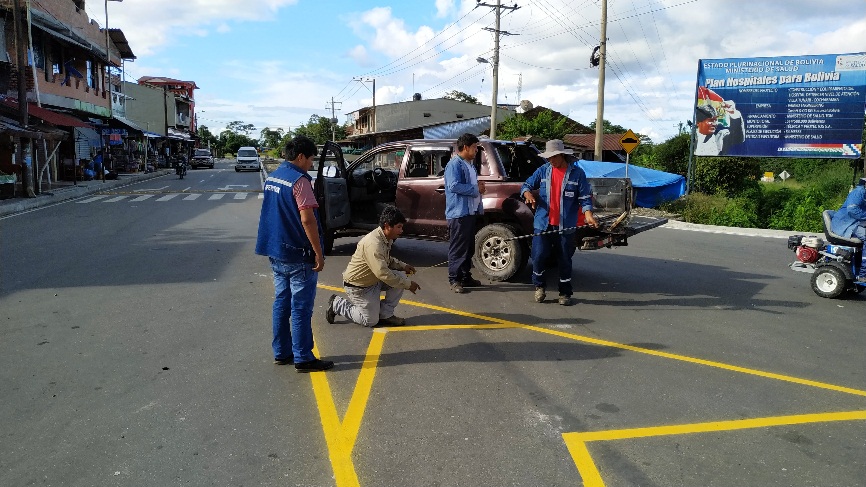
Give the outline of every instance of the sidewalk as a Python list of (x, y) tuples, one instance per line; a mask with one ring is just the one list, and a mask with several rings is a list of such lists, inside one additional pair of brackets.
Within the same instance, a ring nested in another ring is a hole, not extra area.
[(34, 198), (26, 198), (18, 197), (4, 200), (0, 200), (0, 217), (30, 210), (77, 198), (89, 194), (114, 189), (137, 182), (147, 180), (174, 173), (174, 169), (160, 169), (151, 173), (138, 173), (120, 174), (117, 180), (108, 180), (104, 182), (97, 180), (78, 182), (77, 185), (68, 184), (46, 191)]

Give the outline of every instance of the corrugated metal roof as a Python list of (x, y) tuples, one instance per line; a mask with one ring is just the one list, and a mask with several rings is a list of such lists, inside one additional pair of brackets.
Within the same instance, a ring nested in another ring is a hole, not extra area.
[[(84, 122), (77, 118), (45, 108), (37, 106), (35, 103), (30, 102), (28, 105), (28, 114), (33, 117), (38, 118), (44, 121), (55, 125), (67, 127), (91, 127), (91, 125)], [(19, 106), (18, 101), (12, 98), (4, 98), (1, 103), (17, 110)]]
[[(563, 137), (563, 142), (568, 145), (576, 147), (582, 147), (590, 149), (594, 149), (595, 145), (595, 134), (568, 134)], [(620, 140), (624, 134), (603, 134), (602, 145), (602, 150), (609, 151), (623, 151)]]

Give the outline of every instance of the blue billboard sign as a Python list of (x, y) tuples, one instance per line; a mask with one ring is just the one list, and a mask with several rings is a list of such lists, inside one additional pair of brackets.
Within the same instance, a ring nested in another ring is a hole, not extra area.
[(862, 158), (862, 137), (866, 104), (866, 53), (790, 56), (765, 58), (704, 59), (699, 61), (695, 109), (696, 141), (694, 154), (700, 156), (808, 157), (819, 158)]

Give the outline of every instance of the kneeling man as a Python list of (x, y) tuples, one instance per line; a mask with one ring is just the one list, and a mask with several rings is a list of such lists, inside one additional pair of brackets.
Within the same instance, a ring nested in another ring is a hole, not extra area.
[[(392, 244), (402, 233), (406, 218), (395, 206), (387, 206), (380, 215), (379, 226), (361, 239), (343, 275), (346, 298), (335, 295), (330, 296), (326, 313), (327, 323), (333, 323), (337, 315), (343, 316), (362, 326), (405, 326), (405, 320), (394, 315), (395, 308), (405, 290), (415, 293), (421, 287), (406, 276), (416, 273), (414, 267), (390, 256)], [(385, 291), (385, 297), (380, 303), (380, 291)]]

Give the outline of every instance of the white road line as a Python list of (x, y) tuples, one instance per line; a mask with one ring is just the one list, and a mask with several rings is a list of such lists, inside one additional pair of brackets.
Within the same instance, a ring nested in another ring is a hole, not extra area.
[(258, 199), (262, 199), (264, 198), (264, 194), (263, 193), (259, 193), (258, 198)]
[(154, 196), (152, 195), (143, 195), (132, 199), (131, 202), (135, 202), (144, 201)]
[(171, 194), (163, 196), (155, 200), (159, 202), (171, 200), (179, 195), (176, 192), (175, 194)]
[(107, 195), (100, 195), (102, 196), (97, 196), (88, 198), (80, 201), (77, 201), (78, 204), (88, 203), (100, 200), (104, 198), (107, 198)]
[(119, 196), (116, 196), (116, 197), (105, 200), (102, 202), (109, 203), (118, 202), (128, 197), (126, 196), (128, 195), (123, 195)]
[(194, 193), (196, 194), (191, 194), (182, 199), (188, 201), (190, 201), (195, 200), (201, 196), (201, 194), (199, 193)]
[(242, 200), (246, 199), (247, 195), (247, 193), (237, 193), (234, 195), (234, 199), (237, 200)]
[(212, 195), (207, 199), (210, 200), (218, 200), (222, 199), (225, 195), (225, 193), (217, 193)]

